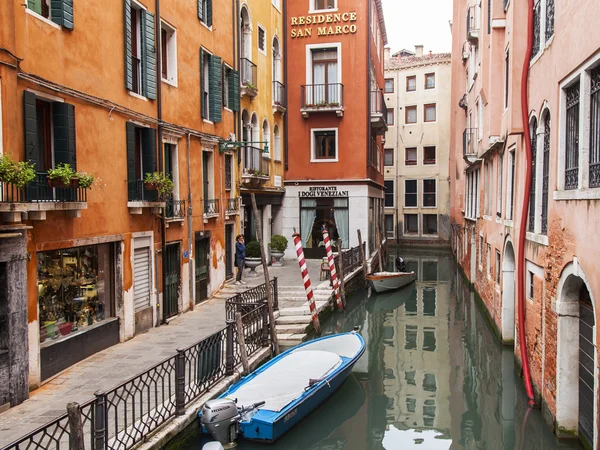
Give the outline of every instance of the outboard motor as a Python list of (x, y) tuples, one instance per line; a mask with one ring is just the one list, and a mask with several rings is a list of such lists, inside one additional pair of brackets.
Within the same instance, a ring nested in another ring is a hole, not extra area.
[(402, 257), (398, 256), (395, 261), (396, 267), (399, 272), (406, 272), (406, 265)]
[[(241, 418), (236, 404), (233, 400), (223, 399), (216, 399), (206, 402), (202, 410), (202, 424), (215, 440), (224, 445), (234, 445), (239, 432), (239, 422)], [(208, 447), (211, 448), (219, 448), (217, 447)]]

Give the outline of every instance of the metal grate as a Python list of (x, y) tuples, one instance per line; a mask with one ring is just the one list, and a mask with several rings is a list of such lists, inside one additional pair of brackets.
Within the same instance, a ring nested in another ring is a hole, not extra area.
[(597, 67), (590, 72), (591, 79), (590, 102), (590, 142), (589, 177), (589, 188), (600, 187), (600, 67)]
[(541, 1), (537, 1), (534, 7), (534, 34), (532, 52), (531, 56), (532, 60), (540, 51), (541, 27)]
[(528, 231), (534, 232), (535, 228), (535, 209), (536, 187), (536, 164), (537, 142), (537, 121), (538, 120), (534, 119), (531, 124), (531, 137), (532, 159), (532, 181), (529, 202), (528, 227)]
[(580, 91), (579, 82), (566, 89), (566, 124), (565, 179), (565, 189), (569, 190), (578, 188), (579, 168), (579, 113)]
[(545, 40), (547, 41), (553, 36), (554, 32), (554, 22), (555, 8), (555, 4), (554, 0), (546, 0), (546, 23)]
[(547, 234), (548, 222), (548, 212), (549, 190), (549, 172), (550, 140), (550, 115), (548, 112), (544, 118), (543, 166), (542, 200), (542, 217), (541, 230), (543, 234)]

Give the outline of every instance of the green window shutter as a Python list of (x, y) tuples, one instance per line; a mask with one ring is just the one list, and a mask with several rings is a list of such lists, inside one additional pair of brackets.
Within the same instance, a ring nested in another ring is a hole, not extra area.
[(156, 79), (156, 58), (155, 35), (155, 24), (154, 15), (145, 10), (141, 11), (142, 23), (142, 54), (143, 76), (143, 92), (146, 97), (150, 99), (156, 99), (157, 80)]
[(42, 0), (27, 0), (27, 8), (41, 15), (42, 13)]
[(130, 190), (133, 186), (134, 193), (136, 187), (131, 185), (136, 179), (136, 170), (135, 166), (136, 160), (136, 147), (135, 143), (136, 127), (134, 123), (128, 122), (126, 124), (126, 137), (127, 159), (127, 179), (130, 184)]
[(71, 30), (74, 28), (73, 11), (73, 0), (51, 0), (51, 6), (50, 4), (51, 12), (51, 20), (57, 24)]
[(222, 122), (222, 116), (222, 58), (213, 55), (209, 60), (210, 61), (209, 74), (209, 83), (210, 115), (210, 119), (214, 122)]
[(205, 21), (207, 26), (210, 27), (212, 26), (212, 0), (207, 0), (207, 6), (206, 17), (206, 21)]
[(240, 102), (239, 89), (240, 85), (239, 78), (239, 74), (237, 71), (231, 70), (229, 74), (228, 80), (229, 84), (229, 108), (233, 111), (239, 111), (239, 100)]
[(201, 117), (204, 119), (208, 119), (208, 117), (205, 117), (204, 92), (205, 81), (204, 76), (204, 57), (205, 53), (204, 50), (200, 49), (200, 88), (201, 94), (200, 92), (201, 102)]
[(142, 170), (143, 174), (156, 172), (157, 168), (156, 159), (156, 130), (152, 128), (142, 128)]
[(202, 22), (203, 18), (203, 0), (197, 0), (198, 17)]
[(25, 160), (32, 162), (36, 165), (36, 170), (41, 170), (40, 166), (42, 162), (38, 161), (36, 149), (37, 145), (37, 124), (36, 101), (36, 94), (24, 90), (23, 95), (24, 127)]
[(74, 106), (70, 104), (55, 102), (52, 106), (52, 113), (54, 141), (54, 161), (55, 165), (62, 163), (68, 164), (74, 169), (76, 169), (76, 138), (75, 119)]
[(131, 5), (131, 0), (124, 0), (125, 36), (125, 77), (126, 89), (130, 91), (133, 90), (133, 83), (132, 42), (132, 28)]

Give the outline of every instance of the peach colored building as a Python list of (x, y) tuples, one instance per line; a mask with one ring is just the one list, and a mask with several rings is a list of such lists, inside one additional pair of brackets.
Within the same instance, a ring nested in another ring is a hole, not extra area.
[[(597, 230), (600, 207), (600, 40), (594, 20), (600, 13), (599, 2), (541, 0), (534, 2), (532, 31), (534, 44), (528, 67), (528, 118), (522, 120), (521, 79), (527, 44), (528, 7), (526, 2), (456, 0), (454, 4), (451, 157), (450, 161), (452, 238), (453, 249), (466, 275), (482, 299), (489, 315), (503, 341), (514, 348), (518, 363), (522, 363), (515, 312), (517, 308), (517, 270), (523, 268), (526, 348), (536, 400), (560, 437), (579, 437), (588, 448), (598, 448), (598, 337), (596, 329), (600, 291), (600, 279), (596, 261), (600, 242)], [(533, 150), (531, 165), (526, 159), (525, 136), (529, 127)], [(521, 224), (525, 227), (523, 261), (518, 259)], [(532, 175), (532, 191), (526, 199), (525, 182), (528, 165)], [(528, 214), (520, 214), (524, 203)]]

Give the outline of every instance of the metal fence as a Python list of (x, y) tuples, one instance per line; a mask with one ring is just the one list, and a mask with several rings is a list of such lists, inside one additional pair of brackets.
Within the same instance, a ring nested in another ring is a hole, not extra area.
[[(240, 312), (243, 316), (267, 300), (266, 285), (262, 283), (262, 285), (247, 290), (227, 299), (225, 303), (226, 315), (226, 321), (235, 321), (235, 313)], [(274, 310), (278, 310), (278, 281), (276, 276), (270, 282), (273, 295), (273, 306)]]
[[(149, 435), (176, 415), (183, 415), (187, 406), (227, 376), (232, 375), (236, 366), (242, 362), (235, 321), (228, 321), (225, 327), (190, 347), (177, 350), (177, 354), (124, 382), (107, 392), (97, 391), (94, 398), (80, 406), (85, 448), (95, 450), (127, 450), (140, 443)], [(5, 447), (1, 450), (70, 450), (73, 446), (68, 415), (65, 413)], [(252, 294), (245, 298), (249, 307), (242, 317), (244, 339), (248, 356), (252, 356), (262, 348), (269, 346), (269, 327), (266, 301), (249, 302)]]

